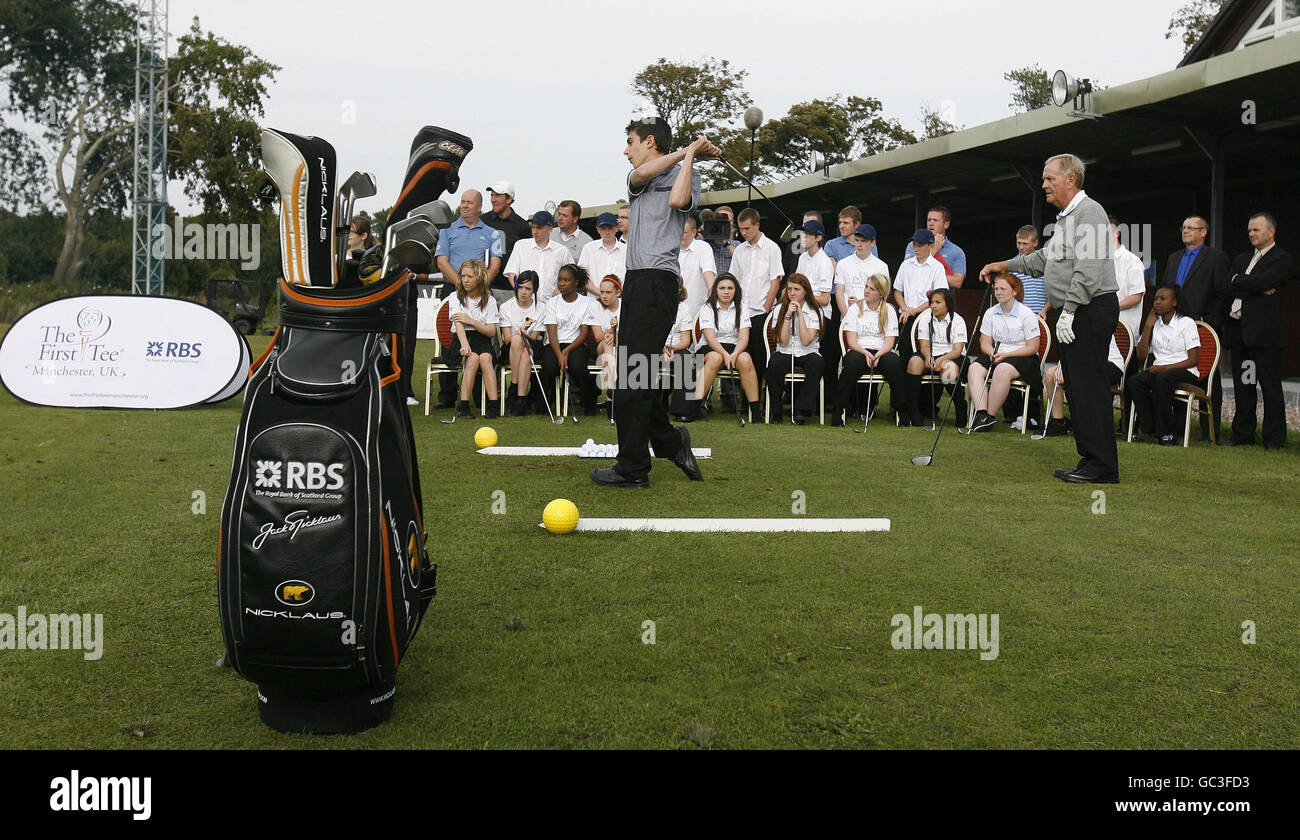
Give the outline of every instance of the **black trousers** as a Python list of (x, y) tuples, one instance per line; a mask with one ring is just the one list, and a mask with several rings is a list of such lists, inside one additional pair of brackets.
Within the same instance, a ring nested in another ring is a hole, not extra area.
[[(1262, 436), (1264, 445), (1281, 446), (1285, 444), (1287, 431), (1281, 373), (1282, 348), (1249, 346), (1238, 343), (1233, 350), (1232, 373), (1236, 411), (1232, 424), (1232, 438), (1241, 442), (1253, 442), (1257, 424), (1256, 409), (1257, 401), (1256, 382), (1263, 399), (1263, 417)], [(1246, 371), (1253, 368), (1254, 376), (1248, 376)]]
[[(818, 388), (825, 362), (818, 353), (810, 353), (802, 356), (793, 357), (793, 367), (805, 375), (805, 380), (798, 392), (798, 398), (793, 400), (795, 409), (808, 416), (817, 409)], [(771, 402), (771, 414), (774, 419), (781, 416), (783, 390), (785, 383), (784, 378), (791, 372), (792, 355), (777, 351), (770, 356), (766, 373), (769, 395)]]
[[(580, 345), (569, 351), (567, 367), (570, 383), (570, 402), (580, 398), (583, 411), (594, 410), (597, 393), (595, 376), (587, 370), (592, 356), (587, 345)], [(560, 370), (559, 361), (553, 351), (548, 347), (536, 358), (540, 358), (541, 369), (541, 378), (548, 397), (555, 393), (555, 384)], [(563, 408), (558, 405), (554, 407), (558, 413)]]
[(1128, 378), (1125, 387), (1126, 396), (1132, 401), (1136, 409), (1138, 424), (1143, 433), (1163, 436), (1175, 434), (1176, 422), (1173, 414), (1174, 402), (1174, 389), (1181, 385), (1194, 384), (1198, 381), (1194, 371), (1184, 368), (1172, 368), (1156, 373), (1144, 370)]
[[(858, 378), (869, 371), (866, 356), (849, 348), (845, 354), (834, 399), (835, 410), (844, 410), (851, 413), (855, 396)], [(901, 411), (905, 417), (910, 417), (910, 412), (905, 395), (904, 377), (905, 373), (904, 365), (898, 354), (891, 352), (880, 357), (874, 372), (883, 375), (890, 389), (891, 409), (896, 412)], [(872, 387), (871, 405), (867, 406), (867, 412), (871, 413), (880, 396), (880, 386), (876, 385)]]
[(831, 307), (832, 312), (830, 317), (826, 320), (824, 331), (820, 339), (820, 354), (824, 360), (823, 379), (825, 386), (826, 393), (833, 395), (838, 392), (838, 383), (841, 355), (840, 336), (841, 316), (834, 302)]
[(764, 381), (767, 357), (765, 331), (765, 324), (769, 314), (768, 311), (751, 316), (750, 333), (748, 344), (748, 350), (754, 363), (757, 378), (760, 383)]
[(681, 450), (681, 435), (671, 424), (662, 401), (658, 375), (653, 375), (655, 359), (661, 356), (665, 338), (674, 326), (678, 304), (678, 278), (673, 272), (656, 269), (632, 269), (627, 272), (621, 297), (619, 327), (620, 367), (613, 396), (617, 409), (615, 413), (619, 447), (618, 459), (614, 467), (623, 476), (635, 479), (647, 476), (651, 468), (649, 446), (653, 444), (656, 457), (673, 459)]
[(1118, 321), (1118, 300), (1116, 294), (1112, 292), (1099, 295), (1076, 310), (1073, 324), (1074, 342), (1059, 345), (1061, 363), (1064, 367), (1065, 390), (1071, 409), (1073, 433), (1080, 458), (1078, 470), (1118, 479), (1118, 455), (1114, 430), (1113, 403), (1107, 371), (1109, 344)]

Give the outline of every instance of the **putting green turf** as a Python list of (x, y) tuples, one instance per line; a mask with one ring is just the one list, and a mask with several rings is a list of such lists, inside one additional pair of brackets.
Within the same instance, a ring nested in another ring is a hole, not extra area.
[[(241, 402), (166, 413), (31, 408), (4, 394), (0, 404), (0, 613), (103, 613), (104, 658), (86, 662), (79, 651), (0, 651), (0, 748), (581, 747), (957, 747), (1208, 748), (1300, 747), (1294, 704), (1300, 672), (1300, 578), (1296, 564), (1298, 452), (1121, 444), (1122, 485), (1065, 486), (1050, 471), (1076, 461), (1071, 438), (1034, 441), (1006, 429), (970, 437), (944, 432), (932, 467), (913, 467), (908, 458), (929, 451), (933, 434), (874, 421), (866, 436), (827, 427), (746, 427), (724, 414), (690, 426), (694, 445), (713, 447), (703, 483), (690, 483), (669, 462), (656, 462), (649, 491), (599, 489), (586, 475), (601, 460), (478, 456), (471, 439), (483, 420), (445, 425), (414, 411), (432, 555), (439, 565), (439, 594), (400, 671), (395, 715), (387, 725), (350, 737), (286, 736), (268, 730), (256, 717), (253, 685), (214, 665), (222, 649), (216, 602), (216, 535)], [(537, 527), (546, 501), (569, 497), (585, 516), (786, 517), (801, 498), (809, 517), (889, 517), (891, 532), (858, 534), (548, 534)], [(983, 662), (977, 650), (894, 650), (891, 618), (919, 605), (927, 612), (999, 614), (999, 657)], [(616, 439), (603, 417), (558, 427), (534, 416), (492, 421), (504, 445), (571, 445)], [(1241, 643), (1246, 620), (1257, 626), (1257, 644)], [(206, 514), (192, 513), (195, 491), (206, 493)], [(655, 622), (655, 645), (641, 642), (646, 620)]]

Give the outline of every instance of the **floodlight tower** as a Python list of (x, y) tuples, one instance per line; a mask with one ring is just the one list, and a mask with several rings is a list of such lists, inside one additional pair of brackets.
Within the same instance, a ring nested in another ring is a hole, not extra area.
[(168, 0), (138, 0), (134, 111), (133, 222), (133, 253), (132, 294), (162, 295), (164, 291), (165, 258), (154, 254), (152, 246), (154, 228), (166, 223), (167, 197), (167, 174), (166, 170), (168, 106), (167, 58), (168, 43)]

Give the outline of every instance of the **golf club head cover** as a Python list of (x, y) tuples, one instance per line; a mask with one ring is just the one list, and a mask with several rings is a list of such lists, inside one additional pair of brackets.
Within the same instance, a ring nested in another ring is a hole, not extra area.
[(459, 167), (473, 147), (473, 142), (469, 137), (435, 126), (425, 126), (418, 132), (413, 140), (401, 191), (387, 218), (388, 224), (406, 219), (412, 209), (437, 199), (445, 192), (455, 192), (459, 185)]
[(332, 287), (337, 284), (335, 199), (336, 185), (336, 155), (331, 143), (321, 138), (297, 135), (265, 127), (262, 133), (262, 156), (264, 168), (280, 199), (280, 238), (283, 276), (290, 285)]

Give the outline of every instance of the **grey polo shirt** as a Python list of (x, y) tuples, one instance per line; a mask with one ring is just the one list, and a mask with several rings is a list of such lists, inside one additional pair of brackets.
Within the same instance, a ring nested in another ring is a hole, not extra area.
[(691, 195), (689, 207), (679, 210), (669, 206), (669, 196), (680, 169), (679, 163), (638, 189), (630, 184), (631, 171), (628, 176), (628, 191), (630, 208), (626, 266), (629, 271), (639, 269), (661, 269), (679, 275), (678, 256), (687, 214), (698, 207), (700, 199), (700, 176), (698, 172), (691, 173)]
[(1028, 255), (1017, 256), (1009, 262), (1008, 271), (1044, 278), (1048, 300), (1055, 309), (1072, 311), (1091, 302), (1098, 295), (1118, 291), (1114, 265), (1114, 241), (1105, 209), (1081, 190), (1058, 215), (1050, 238), (1044, 247)]

